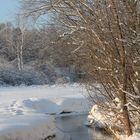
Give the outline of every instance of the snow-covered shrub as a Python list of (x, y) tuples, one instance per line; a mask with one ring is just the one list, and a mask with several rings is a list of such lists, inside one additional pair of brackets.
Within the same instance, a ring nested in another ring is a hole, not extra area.
[(46, 64), (42, 64), (39, 69), (40, 71), (41, 72), (42, 72), (47, 79), (48, 83), (50, 84), (54, 84), (57, 78), (54, 66), (48, 63)]
[(22, 85), (38, 85), (43, 84), (47, 81), (44, 80), (45, 78), (37, 72), (35, 71), (24, 70), (20, 71), (15, 69), (6, 68), (4, 69), (0, 69), (0, 84), (3, 85), (9, 85), (13, 86)]
[(24, 70), (25, 71), (20, 71), (19, 75), (20, 74), (21, 75), (23, 82), (22, 80), (23, 84), (28, 85), (38, 85), (45, 84), (47, 80), (46, 79), (45, 77), (38, 72), (34, 71), (30, 71)]
[(57, 83), (65, 83), (72, 82), (70, 83), (77, 82), (78, 82), (79, 78), (78, 80), (79, 76), (78, 78), (78, 73), (75, 73), (77, 72), (73, 69), (68, 67), (57, 67), (56, 69), (55, 67), (55, 72), (57, 77), (57, 81), (56, 79)]

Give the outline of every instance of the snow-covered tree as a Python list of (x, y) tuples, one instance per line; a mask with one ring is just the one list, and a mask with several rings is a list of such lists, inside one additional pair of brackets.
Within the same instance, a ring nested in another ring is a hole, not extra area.
[[(91, 100), (98, 105), (103, 117), (108, 119), (106, 123), (107, 126), (117, 137), (118, 133), (122, 134), (122, 128), (127, 136), (132, 135), (133, 131), (139, 123), (140, 111), (139, 105), (140, 105), (140, 61), (140, 2), (137, 0), (80, 0), (51, 0), (53, 1), (45, 0), (30, 0), (28, 1), (24, 0), (22, 4), (24, 9), (23, 11), (25, 16), (30, 16), (38, 18), (40, 16), (50, 12), (54, 13), (58, 23), (64, 27), (68, 31), (61, 36), (61, 38), (68, 36), (72, 39), (71, 43), (78, 44), (78, 47), (73, 50), (72, 53), (76, 54), (80, 60), (84, 63), (84, 68), (87, 73), (88, 77), (88, 81), (86, 82), (91, 91), (93, 91), (89, 93)], [(96, 95), (92, 92), (98, 91)]]

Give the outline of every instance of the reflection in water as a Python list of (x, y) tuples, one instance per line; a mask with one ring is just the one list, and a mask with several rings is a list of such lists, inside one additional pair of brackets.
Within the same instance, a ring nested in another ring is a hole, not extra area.
[(57, 127), (60, 130), (65, 134), (65, 136), (64, 140), (80, 140), (78, 139), (83, 140), (109, 140), (109, 138), (108, 137), (103, 135), (98, 131), (96, 131), (84, 125), (84, 123), (86, 120), (87, 115), (75, 115), (73, 116), (57, 117), (56, 119)]

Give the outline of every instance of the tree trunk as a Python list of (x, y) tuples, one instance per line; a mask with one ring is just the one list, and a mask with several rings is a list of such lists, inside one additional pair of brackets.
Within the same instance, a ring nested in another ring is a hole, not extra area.
[(20, 28), (17, 28), (15, 32), (15, 40), (17, 52), (17, 57), (18, 69), (21, 70), (23, 69), (23, 36), (22, 32)]
[[(127, 102), (126, 93), (122, 92), (121, 101), (122, 99), (123, 112), (124, 122), (126, 126), (126, 132), (128, 136), (132, 135), (132, 130), (129, 116), (129, 112), (127, 106), (126, 107)], [(122, 69), (123, 73), (123, 91), (127, 91), (127, 78), (126, 63), (126, 59), (125, 48), (123, 45), (122, 50), (122, 67), (123, 71)]]

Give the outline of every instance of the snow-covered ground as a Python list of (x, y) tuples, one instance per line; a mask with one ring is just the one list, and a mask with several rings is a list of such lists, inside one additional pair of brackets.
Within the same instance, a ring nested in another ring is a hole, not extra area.
[(49, 135), (53, 134), (57, 134), (56, 135), (57, 140), (61, 140), (63, 139), (63, 135), (60, 131), (56, 129), (55, 124), (55, 120), (54, 116), (49, 114), (57, 114), (57, 115), (62, 112), (71, 112), (84, 113), (88, 111), (89, 110), (86, 99), (83, 96), (86, 91), (81, 87), (78, 85), (60, 85), (58, 86), (54, 86), (20, 87), (10, 87), (0, 88), (0, 140), (41, 140)]

